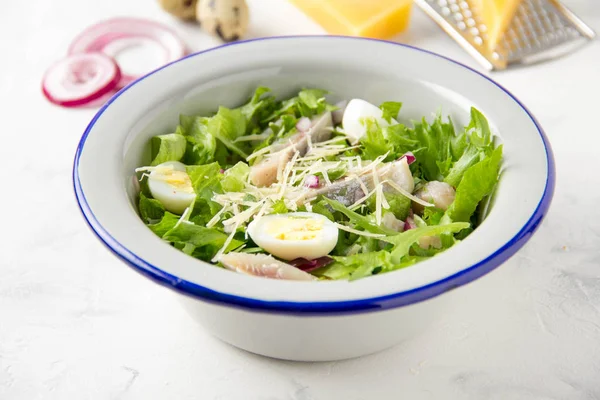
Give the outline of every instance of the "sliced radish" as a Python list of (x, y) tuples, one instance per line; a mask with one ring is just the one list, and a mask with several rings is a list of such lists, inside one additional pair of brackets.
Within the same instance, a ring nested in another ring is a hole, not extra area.
[[(186, 55), (187, 51), (183, 42), (176, 33), (167, 27), (156, 22), (135, 18), (113, 18), (93, 25), (86, 29), (74, 40), (69, 49), (69, 54), (101, 52), (115, 59), (119, 64), (123, 73), (117, 88), (121, 88), (150, 71), (170, 62), (175, 61)], [(135, 61), (135, 72), (128, 66), (124, 66), (125, 62), (121, 62), (121, 57), (126, 58), (126, 54), (134, 50), (147, 49), (158, 47), (160, 54), (159, 59), (138, 56), (132, 57)]]
[(53, 103), (67, 107), (74, 107), (87, 105), (97, 100), (109, 95), (116, 87), (121, 78), (120, 69), (113, 59), (101, 53), (88, 53), (71, 55), (55, 64), (46, 72), (42, 84), (42, 90), (45, 96)]

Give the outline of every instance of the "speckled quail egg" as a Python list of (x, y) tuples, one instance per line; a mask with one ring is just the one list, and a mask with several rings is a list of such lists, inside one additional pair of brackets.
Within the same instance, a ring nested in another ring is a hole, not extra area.
[[(354, 144), (358, 143), (365, 134), (367, 129), (364, 123), (364, 118), (374, 118), (381, 127), (386, 127), (390, 125), (383, 117), (383, 111), (378, 107), (362, 99), (352, 99), (347, 105), (344, 112), (342, 122), (343, 128), (351, 143)], [(396, 120), (392, 119), (391, 124), (397, 124)]]
[(245, 0), (198, 0), (196, 16), (203, 29), (210, 33), (218, 36), (223, 40), (228, 42), (239, 40), (245, 33), (248, 27), (249, 15), (248, 7)]
[(159, 0), (161, 7), (166, 11), (176, 17), (186, 20), (195, 20), (196, 18), (197, 0)]
[(335, 224), (323, 215), (309, 212), (295, 212), (282, 214), (271, 214), (252, 221), (247, 228), (247, 232), (256, 244), (271, 254), (284, 260), (292, 260), (298, 258), (304, 258), (310, 260), (325, 256), (331, 252), (337, 244), (338, 236), (338, 229)]
[(151, 171), (148, 177), (148, 187), (153, 197), (161, 202), (167, 211), (177, 214), (182, 214), (185, 210), (192, 203), (196, 196), (189, 175), (187, 174), (185, 165), (179, 162), (174, 161), (161, 164), (155, 167), (151, 167)]

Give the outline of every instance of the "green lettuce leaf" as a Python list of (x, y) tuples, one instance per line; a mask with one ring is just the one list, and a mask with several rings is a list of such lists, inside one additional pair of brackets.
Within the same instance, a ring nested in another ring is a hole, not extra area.
[(349, 219), (351, 223), (357, 227), (363, 228), (366, 231), (377, 234), (389, 235), (393, 235), (399, 233), (395, 231), (381, 226), (376, 225), (369, 217), (361, 215), (351, 210), (339, 202), (335, 200), (323, 197), (323, 201), (328, 205), (334, 210), (339, 212), (345, 215)]
[(411, 200), (403, 195), (402, 194), (388, 193), (384, 193), (390, 207), (390, 210), (394, 215), (397, 219), (404, 220), (409, 215), (411, 207)]
[(417, 263), (418, 262), (424, 261), (431, 257), (426, 257), (415, 255), (408, 255), (410, 256), (405, 256), (400, 263), (392, 264), (393, 265), (389, 267), (383, 272), (388, 272), (397, 270), (405, 268), (413, 265)]
[(488, 122), (483, 114), (475, 108), (471, 108), (470, 114), (471, 119), (469, 124), (460, 135), (456, 135), (451, 118), (444, 121), (439, 112), (430, 125), (425, 118), (419, 123), (414, 123), (414, 129), (408, 129), (410, 138), (418, 143), (413, 151), (417, 159), (417, 166), (410, 166), (414, 170), (419, 170), (425, 180), (430, 181), (435, 180), (444, 181), (455, 187), (459, 185), (466, 171), (478, 162), (490, 154), (494, 150), (493, 137)]
[(198, 119), (208, 120), (208, 117), (204, 117), (192, 116), (183, 114), (179, 114), (179, 123), (178, 127), (179, 133), (185, 136), (188, 136), (193, 126), (196, 122), (197, 118)]
[(435, 118), (432, 124), (428, 123), (424, 117), (421, 123), (416, 123), (413, 130), (411, 132), (413, 137), (419, 144), (419, 149), (414, 151), (417, 161), (420, 165), (423, 176), (427, 181), (437, 180), (441, 181), (449, 170), (453, 161), (450, 144), (455, 137), (454, 128), (450, 119), (445, 123), (439, 113)]
[(153, 159), (150, 165), (155, 166), (170, 161), (180, 161), (184, 155), (186, 150), (186, 145), (187, 143), (185, 137), (176, 133), (169, 134), (156, 136), (151, 139), (152, 157)]
[(312, 110), (318, 109), (320, 105), (324, 102), (325, 95), (329, 94), (327, 91), (320, 89), (304, 89), (299, 92), (298, 96), (301, 102), (305, 104), (309, 108)]
[(433, 225), (439, 225), (444, 214), (444, 211), (441, 210), (434, 207), (425, 207), (424, 209), (422, 218), (425, 223), (430, 226)]
[[(381, 266), (375, 266), (368, 264), (363, 264), (355, 269), (348, 278), (349, 281), (357, 280), (368, 276), (372, 276), (376, 271), (380, 271), (384, 268)], [(374, 253), (369, 253), (372, 254)]]
[(199, 198), (205, 198), (209, 193), (212, 199), (212, 192), (222, 193), (222, 188), (220, 184), (223, 178), (223, 174), (220, 173), (220, 165), (216, 162), (210, 164), (202, 165), (187, 166), (186, 171), (190, 178), (193, 188)]
[[(360, 246), (359, 253), (363, 253), (372, 252), (376, 251), (381, 250), (380, 245), (381, 242), (376, 238), (369, 237), (360, 235), (355, 235), (358, 236), (356, 240), (353, 244), (355, 246)], [(375, 219), (374, 214), (369, 216), (369, 217), (374, 223)], [(346, 253), (342, 255), (347, 255)]]
[[(164, 234), (163, 239), (172, 242), (189, 243), (196, 247), (199, 247), (207, 245), (212, 245), (218, 248), (222, 247), (227, 239), (228, 235), (214, 228), (208, 228), (194, 224), (190, 222), (182, 222)], [(238, 247), (244, 243), (234, 239), (228, 249), (230, 249)]]
[(332, 182), (338, 179), (339, 179), (345, 175), (347, 171), (347, 165), (343, 164), (339, 166), (339, 167), (328, 170), (327, 173), (328, 177)]
[(369, 160), (373, 160), (391, 150), (381, 128), (375, 118), (371, 117), (367, 118), (363, 118), (362, 122), (366, 129), (365, 135), (360, 139), (360, 143), (362, 146), (362, 154), (364, 159)]
[(269, 103), (273, 101), (272, 97), (266, 97), (262, 99), (264, 95), (271, 92), (269, 88), (260, 86), (256, 89), (253, 95), (248, 102), (239, 108), (239, 109), (245, 117), (247, 121), (251, 121), (257, 113), (262, 108), (266, 107)]
[(161, 220), (155, 224), (151, 224), (147, 225), (157, 236), (162, 237), (176, 225), (180, 218), (180, 216), (171, 213), (167, 211), (164, 214)]
[[(191, 255), (198, 252), (198, 248), (206, 247), (201, 258), (208, 262), (226, 242), (228, 235), (214, 228), (208, 228), (188, 222), (183, 222), (176, 225), (170, 230), (164, 234), (163, 239), (174, 243), (183, 244), (186, 253)], [(229, 251), (242, 245), (245, 242), (233, 239), (225, 251)]]
[(268, 121), (273, 121), (284, 115), (293, 115), (297, 117), (307, 117), (309, 118), (327, 111), (331, 111), (336, 109), (336, 107), (326, 102), (325, 96), (328, 92), (324, 90), (312, 88), (314, 89), (304, 89), (299, 92), (298, 96), (285, 100), (281, 102), (279, 108), (270, 114), (266, 119)]
[(266, 128), (262, 123), (268, 116), (278, 111), (279, 105), (269, 88), (263, 87), (258, 87), (248, 102), (242, 106), (238, 108), (246, 118), (247, 122), (246, 134), (259, 134)]
[(470, 142), (477, 147), (482, 149), (489, 148), (492, 144), (492, 134), (487, 120), (483, 114), (478, 110), (472, 106), (470, 113), (471, 119), (470, 123), (465, 130), (470, 133), (469, 138)]
[(230, 152), (228, 148), (223, 144), (219, 141), (218, 141), (214, 157), (214, 161), (218, 162), (221, 167), (225, 168), (229, 168), (242, 159), (237, 153)]
[(163, 218), (165, 211), (164, 207), (160, 201), (146, 197), (143, 193), (140, 193), (140, 197), (138, 205), (139, 212), (142, 219), (145, 223), (154, 223), (161, 220)]
[(391, 101), (388, 101), (383, 103), (379, 107), (383, 112), (383, 117), (389, 124), (394, 119), (398, 118), (399, 113), (403, 103)]
[(328, 203), (324, 200), (320, 200), (312, 205), (312, 212), (320, 214), (326, 216), (330, 221), (335, 222), (335, 218), (330, 210), (327, 206)]
[(453, 160), (459, 160), (462, 156), (470, 144), (468, 140), (468, 133), (466, 129), (460, 134), (451, 139), (450, 144), (450, 148)]
[(498, 181), (502, 158), (502, 146), (498, 146), (491, 155), (466, 170), (462, 179), (456, 190), (456, 196), (454, 201), (446, 211), (445, 216), (451, 221), (469, 221), (476, 209), (479, 203), (487, 196), (491, 194)]
[(409, 130), (404, 124), (396, 124), (386, 127), (383, 131), (384, 135), (388, 143), (388, 147), (392, 149), (390, 158), (388, 159), (394, 160), (408, 152), (416, 150), (418, 147), (419, 143), (411, 137)]
[(338, 240), (334, 249), (329, 255), (346, 256), (359, 253), (362, 245), (356, 243), (360, 236), (352, 233), (340, 230), (338, 236)]
[(452, 154), (455, 161), (444, 179), (444, 181), (454, 187), (459, 185), (466, 170), (481, 160), (490, 155), (494, 148), (493, 141), (493, 137), (487, 120), (483, 114), (475, 108), (471, 108), (471, 119), (469, 124), (463, 133), (452, 140), (450, 145)]
[(401, 262), (402, 258), (408, 254), (411, 247), (414, 244), (422, 237), (441, 235), (447, 233), (455, 233), (467, 228), (471, 225), (465, 222), (450, 223), (452, 224), (433, 226), (425, 226), (413, 229), (391, 236), (380, 238), (380, 240), (390, 243), (395, 247), (390, 251), (392, 263), (396, 264)]
[(278, 131), (277, 136), (280, 138), (293, 131), (295, 132), (295, 126), (298, 120), (295, 116), (289, 115), (282, 115), (279, 122), (275, 125)]
[(234, 166), (225, 171), (223, 178), (221, 182), (222, 189), (226, 192), (241, 192), (245, 187), (245, 183), (247, 180), (250, 171), (250, 167), (244, 162), (240, 161)]
[(401, 156), (410, 151), (414, 151), (418, 149), (419, 142), (411, 137), (411, 133), (403, 124), (397, 124), (382, 128), (374, 118), (365, 118), (363, 122), (367, 128), (365, 136), (362, 137), (360, 143), (362, 147), (362, 152), (363, 158), (371, 160), (384, 154), (389, 153), (384, 161), (391, 161), (397, 159)]
[(221, 209), (221, 205), (211, 200), (215, 193), (223, 193), (221, 182), (223, 176), (220, 172), (220, 166), (217, 162), (205, 165), (193, 166), (188, 166), (186, 170), (191, 179), (192, 185), (197, 196), (195, 200), (190, 218), (194, 223), (203, 224), (207, 222)]
[[(397, 219), (403, 220), (409, 215), (411, 207), (411, 200), (402, 194), (390, 192), (384, 192), (384, 195), (390, 207), (389, 211), (390, 210), (394, 215)], [(373, 197), (368, 200), (369, 209), (374, 212), (375, 210), (375, 198)]]
[(272, 214), (283, 214), (289, 212), (284, 200), (280, 199), (273, 204), (272, 209)]
[(245, 134), (247, 125), (246, 118), (240, 109), (230, 109), (223, 107), (219, 107), (217, 114), (209, 119), (207, 123), (207, 130), (211, 135), (217, 139), (230, 150), (245, 159), (248, 155), (241, 147), (234, 143), (234, 140)]
[(377, 252), (361, 253), (350, 256), (333, 256), (335, 262), (314, 272), (317, 276), (323, 276), (332, 279), (346, 279), (355, 280), (372, 274), (375, 269), (392, 268), (390, 252), (384, 251), (375, 251)]
[(468, 169), (479, 161), (481, 155), (481, 151), (477, 147), (470, 145), (468, 146), (459, 159), (453, 164), (443, 181), (454, 187), (457, 187), (462, 179), (464, 174)]
[[(327, 175), (330, 181), (334, 181), (342, 177), (346, 174), (348, 168), (346, 164), (342, 164), (336, 168), (331, 169), (327, 171)], [(314, 174), (320, 178), (318, 179), (323, 179), (323, 173), (319, 172), (318, 173)]]
[(217, 142), (214, 136), (209, 133), (208, 128), (208, 124), (209, 118), (203, 117), (193, 117), (180, 115), (180, 124), (178, 128), (188, 142), (184, 159), (187, 165), (205, 164), (213, 162), (217, 146)]

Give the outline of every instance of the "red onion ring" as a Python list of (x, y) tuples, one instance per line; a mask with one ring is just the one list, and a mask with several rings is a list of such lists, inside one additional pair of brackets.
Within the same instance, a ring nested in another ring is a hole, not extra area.
[[(68, 54), (100, 52), (114, 58), (122, 51), (131, 46), (138, 45), (145, 40), (149, 40), (157, 44), (162, 48), (164, 55), (163, 64), (178, 60), (187, 54), (186, 46), (176, 33), (169, 28), (159, 23), (143, 19), (133, 18), (114, 18), (97, 23), (89, 27), (76, 37), (69, 49)], [(140, 74), (133, 74), (123, 73), (121, 80), (118, 84), (119, 89), (125, 86), (140, 77)]]
[(402, 159), (406, 158), (408, 166), (409, 165), (410, 165), (416, 161), (416, 158), (412, 152), (407, 152), (399, 158), (398, 157), (398, 161), (402, 160)]
[(412, 208), (409, 213), (409, 215), (406, 219), (404, 225), (404, 231), (411, 230), (409, 229), (414, 229), (417, 227), (413, 217), (413, 214)]
[(114, 91), (121, 78), (120, 69), (113, 59), (101, 53), (88, 53), (71, 55), (51, 66), (45, 74), (42, 81), (42, 90), (47, 99), (55, 104), (67, 107), (76, 107), (86, 105), (100, 99), (106, 100)]
[(304, 180), (304, 186), (308, 188), (318, 188), (320, 184), (320, 181), (318, 176), (314, 175), (307, 175)]

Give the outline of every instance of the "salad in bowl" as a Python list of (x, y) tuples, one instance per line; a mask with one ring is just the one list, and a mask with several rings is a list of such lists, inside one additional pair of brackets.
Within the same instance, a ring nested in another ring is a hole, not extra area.
[(398, 123), (402, 103), (389, 100), (377, 106), (357, 97), (331, 104), (324, 89), (303, 89), (291, 98), (280, 100), (266, 87), (258, 87), (247, 102), (236, 108), (219, 107), (212, 115), (182, 115), (173, 133), (154, 136), (150, 141), (152, 164), (136, 169), (140, 185), (138, 208), (141, 219), (159, 237), (192, 257), (241, 273), (262, 277), (295, 280), (355, 280), (408, 267), (435, 256), (466, 238), (481, 221), (498, 180), (502, 162), (502, 146), (497, 143), (483, 114), (471, 107), (469, 125), (460, 128), (439, 113), (408, 124)]
[[(514, 96), (484, 75), (438, 55), (400, 44), (352, 37), (312, 36), (253, 40), (199, 52), (156, 71), (124, 88), (98, 112), (84, 133), (74, 159), (73, 180), (78, 207), (98, 240), (134, 271), (173, 292), (187, 313), (210, 333), (228, 343), (251, 352), (281, 359), (311, 361), (339, 360), (376, 352), (418, 335), (468, 301), (486, 306), (487, 292), (468, 289), (509, 259), (531, 238), (548, 211), (555, 185), (555, 169), (551, 147), (538, 122)], [(125, 290), (138, 297), (140, 288), (132, 281)]]

